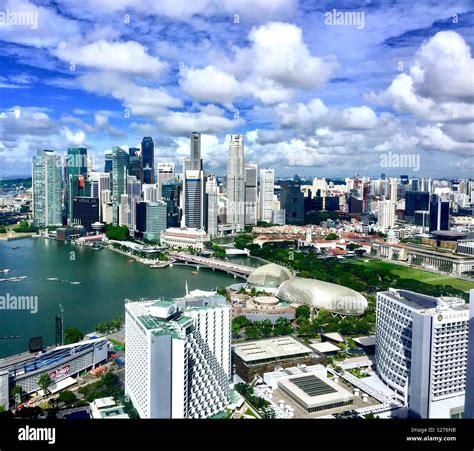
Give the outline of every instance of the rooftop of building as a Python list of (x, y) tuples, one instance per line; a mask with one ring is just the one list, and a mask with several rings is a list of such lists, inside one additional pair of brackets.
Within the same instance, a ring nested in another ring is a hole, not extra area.
[(283, 337), (240, 343), (233, 346), (234, 353), (247, 363), (271, 359), (275, 360), (291, 356), (311, 354), (313, 351), (309, 348), (292, 337)]

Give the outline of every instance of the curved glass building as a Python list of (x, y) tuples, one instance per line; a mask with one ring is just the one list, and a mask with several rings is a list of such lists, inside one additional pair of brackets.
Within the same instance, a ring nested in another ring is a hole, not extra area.
[(282, 283), (291, 279), (292, 275), (288, 269), (279, 265), (271, 263), (272, 264), (267, 264), (257, 268), (248, 276), (247, 285), (250, 288), (254, 288), (258, 291), (262, 291), (275, 293)]

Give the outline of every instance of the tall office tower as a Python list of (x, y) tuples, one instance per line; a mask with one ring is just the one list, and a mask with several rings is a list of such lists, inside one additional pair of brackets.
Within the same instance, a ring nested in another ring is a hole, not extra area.
[(429, 206), (430, 216), (430, 220), (429, 231), (442, 230), (449, 230), (449, 217), (450, 203), (448, 199), (445, 199), (432, 193)]
[(245, 225), (255, 225), (257, 221), (257, 164), (245, 164)]
[(304, 221), (304, 195), (301, 190), (300, 182), (290, 181), (284, 181), (280, 183), (281, 188), (280, 199), (280, 208), (285, 210), (286, 218), (286, 224), (302, 224)]
[(207, 225), (207, 212), (205, 206), (205, 178), (203, 170), (203, 165), (201, 157), (201, 134), (194, 131), (191, 135), (190, 148), (191, 154), (190, 158), (184, 160), (184, 181), (183, 185), (184, 209), (184, 225), (190, 228), (205, 229)]
[(111, 190), (110, 189), (102, 191), (101, 195), (100, 204), (101, 202), (100, 220), (106, 224), (111, 224), (113, 221), (113, 212), (112, 201)]
[(143, 161), (141, 156), (141, 152), (139, 148), (129, 147), (129, 166), (128, 171), (129, 175), (136, 177), (140, 183), (143, 183)]
[(379, 211), (378, 214), (378, 223), (380, 228), (384, 230), (391, 228), (395, 225), (395, 204), (388, 200), (383, 201), (379, 201), (378, 204)]
[(172, 301), (146, 301), (144, 302), (126, 302), (125, 307), (125, 331), (127, 346), (126, 350), (125, 391), (141, 418), (207, 418), (225, 409), (228, 404), (229, 389), (228, 382), (230, 367), (223, 368), (222, 363), (230, 361), (222, 356), (230, 354), (230, 307), (226, 305), (211, 305), (178, 309), (177, 303)]
[(218, 207), (219, 189), (215, 175), (208, 175), (206, 182), (206, 193), (208, 210), (207, 221), (207, 231), (210, 237), (216, 236), (218, 233)]
[(67, 216), (68, 223), (72, 224), (73, 220), (72, 216), (73, 198), (76, 196), (81, 196), (88, 197), (91, 195), (90, 188), (90, 183), (87, 178), (88, 170), (87, 148), (67, 148), (67, 154), (64, 160), (65, 164), (65, 178), (66, 182), (64, 203)]
[(137, 202), (141, 200), (141, 192), (142, 192), (140, 180), (135, 176), (130, 176), (130, 174), (127, 178), (127, 188), (128, 204), (126, 224), (130, 229), (132, 233), (135, 229), (136, 207)]
[(103, 221), (103, 201), (104, 197), (103, 195), (104, 191), (110, 191), (110, 173), (102, 172), (91, 172), (89, 175), (91, 183), (91, 197), (99, 198), (99, 220)]
[(398, 189), (398, 180), (395, 178), (390, 178), (389, 181), (389, 200), (396, 205), (398, 197), (397, 193)]
[(161, 188), (162, 199), (166, 202), (167, 206), (167, 228), (175, 227), (179, 227), (181, 218), (180, 200), (182, 188), (182, 182), (175, 179), (163, 181)]
[(33, 201), (33, 225), (37, 227), (54, 226), (62, 225), (62, 160), (60, 155), (56, 154), (51, 150), (38, 150), (32, 161), (32, 179)]
[(165, 181), (171, 180), (175, 179), (175, 163), (158, 163), (157, 172), (158, 170), (157, 179), (157, 185), (159, 190), (160, 196), (163, 196), (162, 191), (162, 186)]
[(148, 201), (155, 202), (159, 200), (160, 200), (160, 198), (157, 185), (155, 184), (143, 184), (142, 186), (143, 198), (144, 201)]
[(113, 153), (111, 150), (107, 150), (104, 154), (104, 172), (108, 173), (112, 173), (112, 157)]
[(470, 289), (470, 299), (469, 328), (468, 345), (467, 368), (466, 380), (465, 401), (464, 418), (474, 419), (474, 289)]
[(194, 131), (191, 135), (191, 140), (190, 145), (191, 153), (189, 161), (189, 168), (186, 169), (198, 171), (203, 171), (203, 165), (201, 155), (201, 134)]
[(392, 289), (377, 293), (375, 361), (378, 375), (395, 393), (397, 398), (407, 405), (411, 416), (421, 418), (447, 418), (459, 416), (463, 411), (467, 369), (469, 307), (464, 300), (450, 297), (437, 298), (404, 290)]
[(124, 226), (129, 227), (129, 215), (130, 211), (129, 202), (129, 197), (127, 194), (123, 194), (120, 196), (120, 200), (118, 208), (118, 225), (120, 226)]
[(113, 214), (113, 225), (119, 225), (119, 204), (121, 204), (121, 196), (126, 194), (127, 186), (127, 177), (129, 158), (128, 153), (119, 147), (114, 147), (112, 157), (112, 192)]
[(270, 223), (272, 222), (272, 216), (274, 193), (274, 169), (260, 169), (259, 186), (259, 220)]
[(155, 183), (155, 177), (154, 154), (154, 143), (152, 137), (144, 137), (141, 144), (141, 156), (143, 164), (143, 183), (147, 184), (151, 184)]
[(236, 225), (238, 230), (242, 230), (245, 225), (245, 169), (244, 156), (243, 135), (231, 135), (230, 138), (227, 171), (227, 197), (228, 201), (227, 208), (227, 223)]
[(161, 232), (167, 229), (167, 203), (161, 200), (156, 202), (148, 202), (150, 201), (138, 202), (136, 205), (136, 230), (143, 234), (143, 239), (151, 241), (156, 241), (160, 240)]
[(415, 211), (420, 210), (428, 210), (429, 206), (429, 193), (421, 191), (407, 191), (405, 198), (405, 217), (414, 217)]

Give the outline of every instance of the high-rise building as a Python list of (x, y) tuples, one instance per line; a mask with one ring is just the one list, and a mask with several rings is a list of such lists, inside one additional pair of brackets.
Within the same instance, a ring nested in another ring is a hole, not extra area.
[(467, 368), (466, 380), (465, 401), (464, 418), (474, 419), (474, 289), (470, 289), (470, 301), (469, 326), (468, 345)]
[(163, 181), (161, 188), (162, 199), (167, 203), (167, 227), (179, 227), (181, 218), (180, 200), (182, 188), (182, 182), (175, 179)]
[(126, 194), (127, 186), (127, 178), (129, 159), (128, 153), (119, 147), (114, 147), (112, 157), (112, 192), (113, 214), (113, 224), (118, 226), (119, 220), (119, 204), (121, 204), (121, 196)]
[(391, 289), (377, 294), (375, 360), (377, 373), (383, 382), (394, 392), (396, 397), (407, 405), (411, 416), (421, 418), (447, 418), (460, 416), (464, 409), (468, 344), (468, 332), (469, 306), (461, 299), (446, 297), (437, 298), (404, 290)]
[(73, 201), (72, 209), (73, 215), (72, 225), (81, 225), (88, 231), (92, 230), (92, 224), (99, 221), (100, 217), (99, 198), (95, 197), (88, 197), (74, 196)]
[(150, 184), (155, 183), (154, 148), (154, 143), (152, 137), (144, 137), (141, 144), (141, 156), (143, 164), (143, 183)]
[(191, 135), (191, 157), (184, 162), (184, 181), (183, 185), (184, 209), (184, 225), (189, 228), (205, 229), (207, 225), (207, 212), (205, 202), (205, 178), (203, 170), (203, 165), (201, 157), (201, 137), (200, 133), (193, 132)]
[(163, 196), (162, 190), (162, 186), (165, 181), (172, 180), (175, 178), (175, 163), (158, 163), (157, 170), (158, 171), (157, 176), (157, 184), (160, 196)]
[(107, 150), (104, 155), (104, 172), (108, 173), (112, 173), (112, 152), (111, 150)]
[(245, 225), (255, 225), (257, 221), (257, 164), (245, 164)]
[(95, 197), (99, 199), (99, 220), (103, 222), (103, 213), (104, 191), (110, 191), (111, 188), (110, 173), (104, 172), (91, 172), (89, 175), (91, 183), (91, 197)]
[(392, 228), (395, 224), (395, 204), (388, 200), (383, 201), (379, 201), (378, 206), (379, 210), (378, 215), (378, 224), (381, 229), (386, 230)]
[(237, 226), (237, 230), (242, 230), (245, 225), (245, 167), (244, 156), (243, 135), (230, 135), (229, 152), (227, 170), (227, 197), (228, 201), (227, 208), (227, 222)]
[(127, 302), (125, 306), (125, 330), (127, 346), (126, 351), (125, 390), (141, 418), (207, 418), (224, 410), (228, 403), (229, 390), (228, 381), (230, 374), (230, 307), (222, 303), (212, 303), (209, 297), (195, 303), (166, 301)]
[(280, 184), (281, 188), (280, 199), (280, 208), (285, 210), (286, 218), (286, 224), (302, 224), (304, 221), (304, 195), (302, 191), (300, 182), (290, 181), (282, 181)]
[(449, 230), (449, 216), (450, 204), (448, 199), (445, 199), (438, 195), (433, 194), (431, 197), (429, 207), (430, 214), (430, 218), (429, 231), (444, 230)]
[(131, 147), (129, 149), (129, 166), (128, 171), (129, 175), (136, 177), (139, 182), (143, 183), (143, 161), (141, 156), (141, 152), (139, 148)]
[(397, 203), (398, 195), (398, 180), (395, 178), (390, 178), (389, 181), (389, 199), (392, 203), (396, 204)]
[(62, 225), (62, 160), (60, 155), (56, 154), (51, 150), (38, 150), (36, 155), (33, 159), (32, 166), (33, 213), (33, 225), (39, 227)]
[(162, 231), (166, 230), (167, 212), (167, 204), (163, 201), (158, 201), (156, 202), (138, 202), (136, 205), (136, 229), (143, 234), (143, 239), (151, 241), (156, 241), (160, 240), (160, 236)]
[(207, 217), (207, 231), (210, 237), (216, 236), (218, 233), (218, 208), (219, 188), (217, 183), (216, 176), (212, 175), (207, 176), (206, 185), (207, 209), (208, 212)]
[(415, 211), (420, 210), (426, 211), (429, 207), (429, 193), (421, 191), (407, 191), (405, 199), (405, 217), (414, 217)]
[(272, 219), (272, 214), (274, 198), (274, 169), (260, 169), (259, 186), (259, 217), (260, 221), (271, 223)]
[(76, 196), (91, 196), (91, 190), (90, 183), (87, 176), (88, 174), (88, 163), (87, 148), (67, 148), (67, 154), (64, 160), (65, 164), (65, 175), (66, 185), (64, 202), (68, 223), (72, 225), (73, 219), (73, 214), (72, 210), (73, 206), (73, 198)]
[(185, 169), (199, 171), (203, 171), (203, 165), (201, 155), (201, 134), (196, 132), (191, 133), (191, 138), (190, 147), (191, 153), (189, 161), (189, 167)]

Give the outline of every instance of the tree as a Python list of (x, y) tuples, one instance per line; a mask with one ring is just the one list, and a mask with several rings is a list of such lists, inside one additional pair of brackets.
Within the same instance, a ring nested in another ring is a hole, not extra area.
[(129, 231), (128, 227), (124, 226), (119, 226), (107, 225), (105, 230), (107, 238), (118, 241), (124, 241), (128, 239), (129, 235)]
[(310, 318), (310, 314), (311, 310), (309, 305), (301, 305), (296, 308), (295, 318), (298, 319), (304, 319), (302, 318), (308, 319)]
[(49, 374), (47, 373), (43, 373), (40, 377), (38, 381), (38, 385), (45, 393), (45, 395), (48, 391), (49, 386), (52, 384), (52, 380)]
[(84, 335), (83, 334), (80, 330), (74, 327), (70, 328), (69, 328), (64, 331), (64, 341), (66, 345), (78, 342), (82, 340)]
[(58, 401), (63, 403), (66, 404), (70, 404), (76, 401), (77, 399), (76, 395), (71, 391), (67, 390), (64, 390), (59, 394)]
[(235, 238), (234, 243), (235, 248), (239, 249), (243, 249), (245, 248), (253, 242), (253, 236), (249, 234), (240, 234)]
[(279, 317), (281, 318), (278, 318), (275, 324), (274, 331), (274, 335), (290, 335), (293, 331), (291, 324), (291, 323), (288, 319), (284, 317)]
[(0, 234), (8, 233), (7, 232), (7, 231), (5, 227), (4, 226), (0, 226)]
[(328, 234), (325, 238), (327, 240), (334, 240), (338, 239), (338, 235), (336, 233), (332, 233), (332, 232)]

